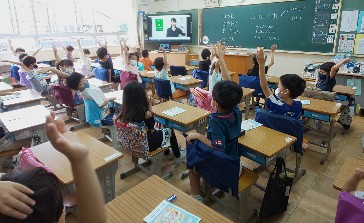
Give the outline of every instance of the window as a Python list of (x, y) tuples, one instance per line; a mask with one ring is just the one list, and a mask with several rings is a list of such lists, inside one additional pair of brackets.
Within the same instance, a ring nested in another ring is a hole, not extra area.
[[(100, 40), (107, 39), (108, 44), (114, 44), (118, 43), (117, 38), (118, 36), (127, 34), (129, 28), (137, 29), (136, 24), (130, 24), (130, 19), (133, 15), (132, 12), (133, 8), (132, 4), (132, 0), (123, 1), (123, 7), (112, 7), (120, 4), (120, 0), (110, 0), (106, 2), (101, 2), (98, 0), (0, 0), (0, 14), (2, 21), (0, 32), (0, 52), (4, 52), (7, 44), (6, 38), (11, 38), (15, 46), (21, 46), (29, 50), (34, 49), (44, 44), (44, 48), (50, 48), (52, 43), (57, 43), (59, 40), (72, 43), (71, 45), (76, 45), (75, 37), (80, 37), (85, 45), (94, 44), (95, 39)], [(31, 45), (29, 40), (34, 41)]]

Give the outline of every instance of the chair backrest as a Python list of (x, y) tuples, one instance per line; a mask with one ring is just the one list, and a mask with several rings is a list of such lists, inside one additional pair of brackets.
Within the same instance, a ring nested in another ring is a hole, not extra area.
[(19, 78), (19, 69), (20, 69), (19, 67), (15, 65), (11, 65), (11, 77), (16, 78), (14, 79), (19, 80), (20, 76)]
[(56, 99), (58, 103), (63, 104), (72, 108), (74, 108), (74, 102), (72, 92), (70, 88), (66, 86), (60, 86), (54, 85), (56, 86), (52, 86), (53, 94), (53, 95)]
[(100, 108), (94, 100), (86, 99), (84, 99), (85, 112), (86, 122), (90, 124), (93, 127), (100, 127), (101, 125), (101, 119), (102, 113)]
[(21, 72), (19, 72), (20, 80), (20, 85), (28, 88), (31, 88), (31, 84), (27, 78), (26, 80), (27, 72), (23, 71)]
[(258, 97), (265, 98), (265, 96), (262, 89), (260, 85), (260, 78), (255, 76), (241, 75), (239, 75), (239, 85), (242, 87), (248, 88), (255, 89), (255, 91), (252, 95), (255, 97)]
[(169, 80), (165, 80), (157, 78), (154, 78), (155, 86), (158, 97), (169, 100), (172, 96), (170, 81)]
[(196, 69), (192, 71), (192, 74), (194, 78), (198, 79), (203, 81), (200, 86), (202, 88), (203, 88), (207, 87), (209, 78), (209, 72), (200, 70), (196, 70)]
[(222, 152), (216, 150), (208, 146), (197, 140), (193, 140), (192, 144), (186, 142), (187, 148), (187, 167), (190, 169), (194, 168), (199, 176), (200, 176), (208, 183), (214, 187), (215, 187), (228, 193), (230, 188), (233, 196), (238, 196), (238, 187), (240, 166), (240, 162), (239, 158), (230, 156)]
[(132, 73), (129, 71), (121, 71), (120, 76), (120, 87), (123, 89), (127, 83), (131, 82), (132, 81), (138, 81), (138, 79), (137, 75)]
[(187, 74), (187, 70), (186, 70), (185, 66), (175, 66), (171, 65), (170, 68), (171, 74), (172, 76), (185, 75)]
[(275, 130), (295, 137), (298, 139), (294, 145), (294, 151), (299, 153), (302, 154), (302, 147), (304, 127), (304, 124), (302, 120), (298, 120), (294, 118), (287, 116), (276, 114), (263, 109), (261, 109), (257, 108), (256, 111), (255, 116), (255, 120), (260, 123), (264, 126)]
[(103, 81), (109, 81), (108, 78), (108, 70), (103, 68), (95, 68), (93, 69), (93, 73), (95, 77), (95, 78)]

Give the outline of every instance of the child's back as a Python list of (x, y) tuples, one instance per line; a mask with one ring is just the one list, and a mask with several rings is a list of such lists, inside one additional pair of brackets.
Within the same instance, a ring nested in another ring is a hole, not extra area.
[(208, 72), (209, 70), (210, 64), (211, 66), (211, 61), (210, 59), (211, 53), (209, 49), (203, 49), (201, 53), (201, 57), (203, 60), (199, 62), (199, 70), (206, 71)]
[(151, 71), (151, 67), (153, 64), (153, 63), (149, 57), (149, 53), (148, 50), (143, 50), (142, 53), (142, 58), (138, 59), (140, 60), (138, 61), (144, 65), (144, 69), (148, 71)]

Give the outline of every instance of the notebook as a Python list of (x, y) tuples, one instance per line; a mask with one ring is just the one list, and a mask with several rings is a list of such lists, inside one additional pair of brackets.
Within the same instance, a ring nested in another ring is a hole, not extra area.
[(149, 223), (168, 223), (182, 223), (180, 222), (196, 223), (200, 222), (201, 218), (198, 217), (177, 206), (170, 203), (164, 200), (147, 216), (143, 219), (144, 222)]

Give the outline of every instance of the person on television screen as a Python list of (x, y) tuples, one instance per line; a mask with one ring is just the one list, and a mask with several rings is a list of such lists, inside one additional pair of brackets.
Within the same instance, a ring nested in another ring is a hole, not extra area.
[[(167, 29), (167, 37), (179, 37), (179, 35), (184, 36), (186, 35), (181, 29), (176, 27), (176, 23), (177, 23), (175, 18), (172, 18), (171, 21), (171, 27)], [(183, 28), (182, 26), (181, 24), (181, 28)]]

